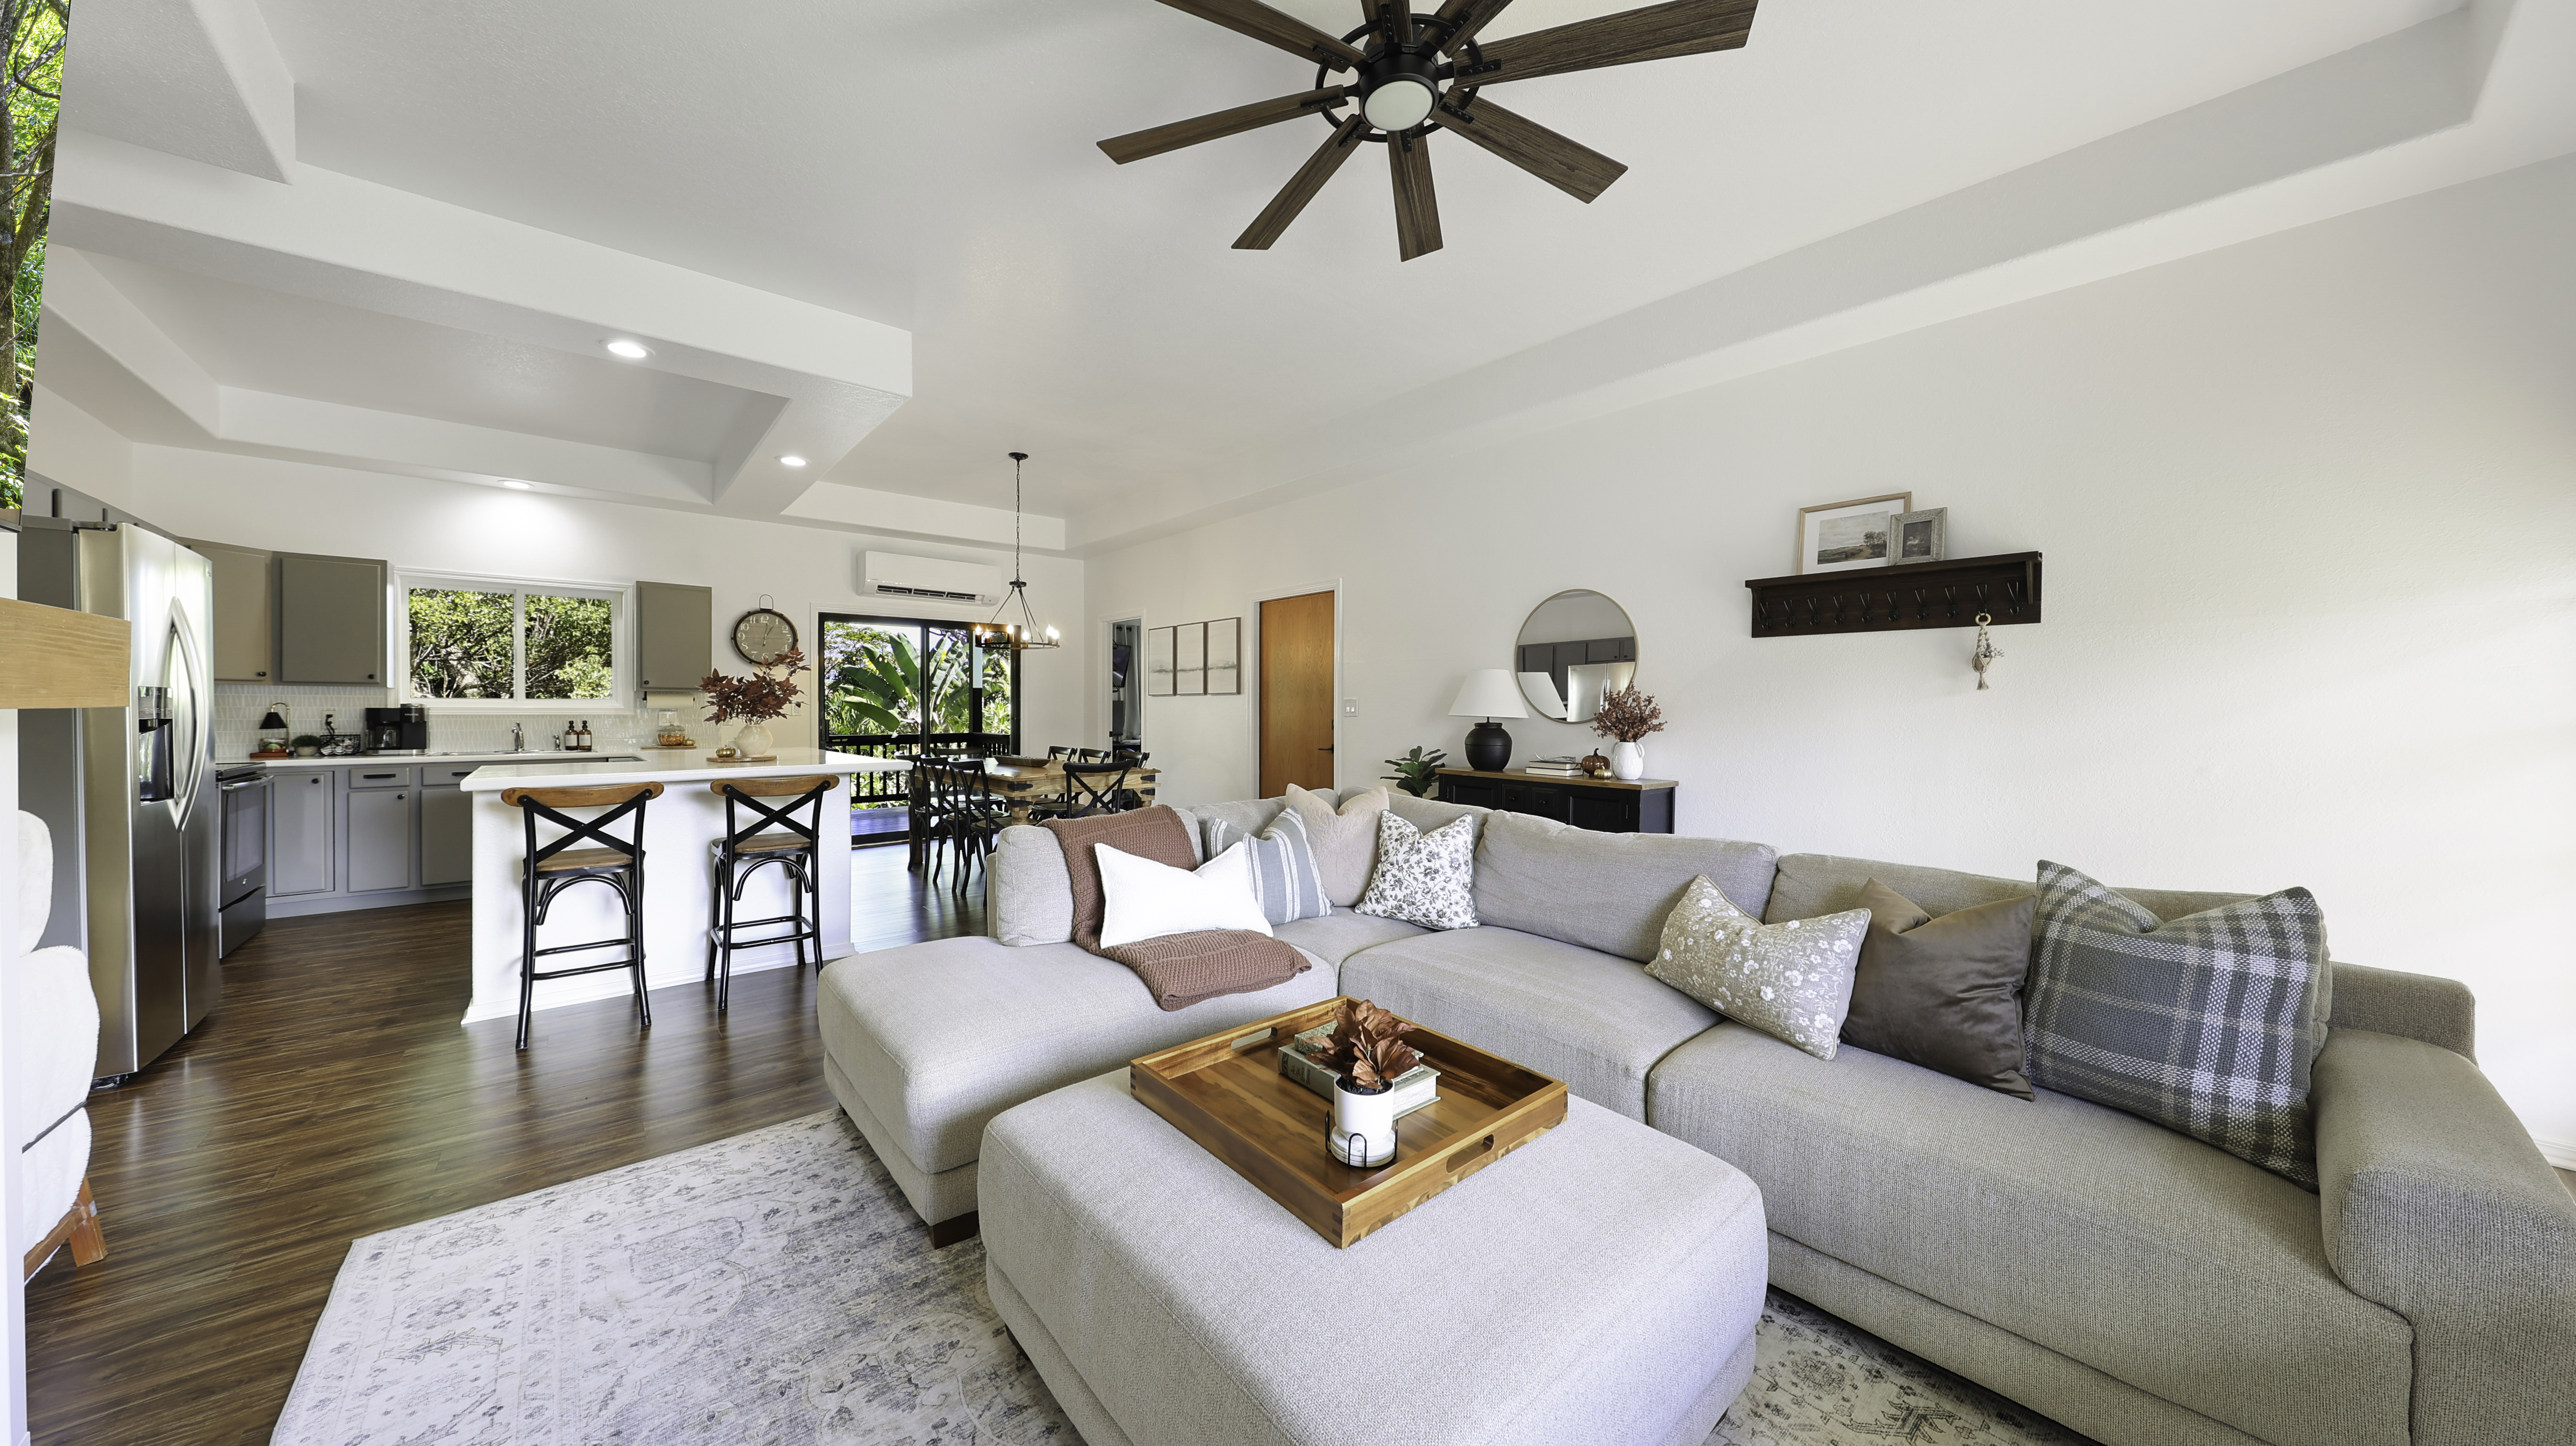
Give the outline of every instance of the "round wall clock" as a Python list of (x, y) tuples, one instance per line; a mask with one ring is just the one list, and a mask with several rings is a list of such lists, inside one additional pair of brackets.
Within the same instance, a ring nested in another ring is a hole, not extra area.
[(798, 647), (798, 632), (790, 619), (771, 608), (761, 607), (745, 613), (733, 628), (733, 643), (740, 655), (756, 665), (769, 666)]

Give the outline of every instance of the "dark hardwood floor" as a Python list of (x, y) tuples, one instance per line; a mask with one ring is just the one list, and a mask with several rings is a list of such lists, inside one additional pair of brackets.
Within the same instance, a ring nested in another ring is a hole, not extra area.
[[(773, 970), (737, 977), (726, 1017), (698, 985), (655, 991), (653, 1030), (637, 1031), (628, 1001), (606, 1001), (539, 1012), (530, 1050), (512, 1050), (514, 1020), (457, 1025), (467, 1001), (470, 904), (448, 903), (275, 921), (225, 964), (225, 1000), (210, 1021), (124, 1088), (91, 1097), (95, 1142), (91, 1171), (110, 1253), (100, 1264), (75, 1269), (63, 1251), (28, 1285), (30, 1404), (38, 1446), (208, 1446), (266, 1441), (352, 1239), (682, 1149), (833, 1106), (821, 1076), (813, 971)], [(854, 853), (854, 935), (860, 951), (982, 929), (980, 874), (966, 901), (944, 884), (923, 889), (907, 871), (901, 846)]]

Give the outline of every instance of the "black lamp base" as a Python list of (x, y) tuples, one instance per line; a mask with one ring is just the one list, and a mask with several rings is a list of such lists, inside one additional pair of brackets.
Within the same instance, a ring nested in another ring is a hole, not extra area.
[(1489, 719), (1470, 729), (1466, 737), (1464, 752), (1469, 767), (1479, 771), (1500, 771), (1506, 766), (1511, 755), (1512, 739), (1504, 728)]

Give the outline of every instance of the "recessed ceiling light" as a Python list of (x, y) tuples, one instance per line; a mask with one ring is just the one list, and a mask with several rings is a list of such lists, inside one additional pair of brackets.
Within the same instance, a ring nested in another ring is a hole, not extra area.
[(516, 490), (532, 490), (532, 484), (524, 480), (501, 478), (504, 487)]
[(651, 355), (651, 350), (639, 342), (630, 339), (620, 338), (604, 342), (605, 349), (612, 354), (621, 358), (639, 360)]
[(798, 455), (789, 454), (780, 456), (777, 460), (781, 465), (792, 468), (801, 468), (807, 465), (806, 459)]

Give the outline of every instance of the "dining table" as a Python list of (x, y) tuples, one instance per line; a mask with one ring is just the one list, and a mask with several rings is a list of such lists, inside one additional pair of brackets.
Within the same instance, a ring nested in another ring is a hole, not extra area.
[[(998, 757), (984, 760), (982, 791), (1007, 803), (1009, 824), (1030, 824), (1036, 811), (1064, 802), (1069, 785), (1060, 759)], [(1121, 789), (1138, 797), (1143, 808), (1153, 806), (1158, 771), (1148, 764), (1131, 768)], [(917, 774), (912, 792), (916, 818), (927, 805), (926, 791)], [(912, 864), (917, 868), (922, 860), (922, 841), (916, 832), (910, 847)]]

